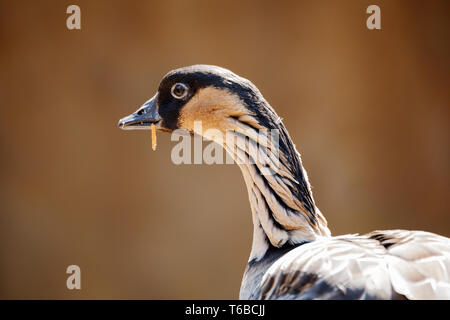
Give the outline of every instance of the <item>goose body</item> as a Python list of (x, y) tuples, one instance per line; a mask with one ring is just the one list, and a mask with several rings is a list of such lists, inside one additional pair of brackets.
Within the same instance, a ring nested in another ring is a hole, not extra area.
[[(162, 80), (156, 94), (134, 113), (120, 120), (119, 127), (126, 129), (149, 129), (152, 124), (160, 131), (172, 132), (181, 128), (191, 134), (198, 134), (221, 145), (240, 167), (247, 187), (253, 223), (253, 241), (249, 259), (242, 281), (239, 298), (244, 299), (450, 299), (450, 239), (430, 232), (399, 230), (377, 231), (364, 235), (331, 236), (326, 220), (315, 204), (307, 174), (302, 165), (301, 158), (280, 118), (255, 86), (249, 81), (223, 68), (205, 65), (196, 65), (171, 71)], [(220, 135), (230, 134), (233, 140), (223, 139)], [(269, 135), (268, 131), (276, 133), (276, 139)], [(200, 128), (194, 124), (199, 121), (203, 124)]]
[(387, 231), (377, 231), (364, 235), (348, 235), (319, 239), (296, 247), (287, 252), (272, 253), (260, 261), (248, 264), (243, 280), (240, 295), (240, 299), (450, 299), (450, 289), (449, 280), (450, 260), (449, 239), (429, 232), (400, 230), (391, 230)]

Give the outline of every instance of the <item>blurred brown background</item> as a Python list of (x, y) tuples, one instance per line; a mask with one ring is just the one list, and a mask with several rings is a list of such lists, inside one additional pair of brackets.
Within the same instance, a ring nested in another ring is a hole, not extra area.
[[(158, 151), (152, 152), (149, 132), (123, 132), (116, 127), (118, 119), (130, 113), (153, 95), (162, 76), (173, 68), (199, 63), (222, 65), (254, 82), (283, 119), (302, 156), (312, 184), (317, 205), (327, 217), (333, 234), (364, 233), (376, 229), (420, 229), (450, 236), (449, 195), (449, 141), (450, 1), (159, 1), (0, 1), (0, 147), (1, 151), (0, 298), (203, 298), (208, 299), (237, 298), (241, 279), (251, 246), (252, 226), (246, 189), (237, 165), (173, 165), (169, 157), (173, 144), (168, 134), (158, 134)], [(82, 291), (67, 291), (65, 269), (70, 264), (82, 267)], [(365, 10), (371, 3), (381, 6), (382, 31), (368, 31)], [(72, 3), (81, 6), (81, 32), (66, 29), (66, 7)]]

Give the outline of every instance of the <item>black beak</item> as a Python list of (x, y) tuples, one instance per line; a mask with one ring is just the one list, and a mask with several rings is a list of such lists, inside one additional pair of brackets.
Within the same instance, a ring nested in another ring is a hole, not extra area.
[(156, 109), (157, 94), (145, 103), (135, 112), (130, 115), (123, 118), (119, 121), (118, 126), (122, 129), (127, 130), (146, 129), (150, 129), (151, 124), (156, 124), (162, 120), (159, 114)]

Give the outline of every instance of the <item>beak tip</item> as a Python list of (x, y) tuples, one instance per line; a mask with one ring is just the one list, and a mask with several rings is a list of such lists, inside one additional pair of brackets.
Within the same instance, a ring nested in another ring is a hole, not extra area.
[(149, 125), (157, 122), (161, 119), (156, 109), (156, 100), (157, 94), (156, 94), (135, 112), (127, 116), (120, 119), (118, 123), (118, 127), (123, 130), (148, 129)]

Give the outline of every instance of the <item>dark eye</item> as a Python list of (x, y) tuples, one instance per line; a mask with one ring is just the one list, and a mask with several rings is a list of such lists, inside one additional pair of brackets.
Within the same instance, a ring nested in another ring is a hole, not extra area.
[(182, 99), (187, 95), (188, 91), (188, 89), (186, 85), (182, 83), (177, 83), (172, 86), (171, 91), (172, 96), (177, 99)]

